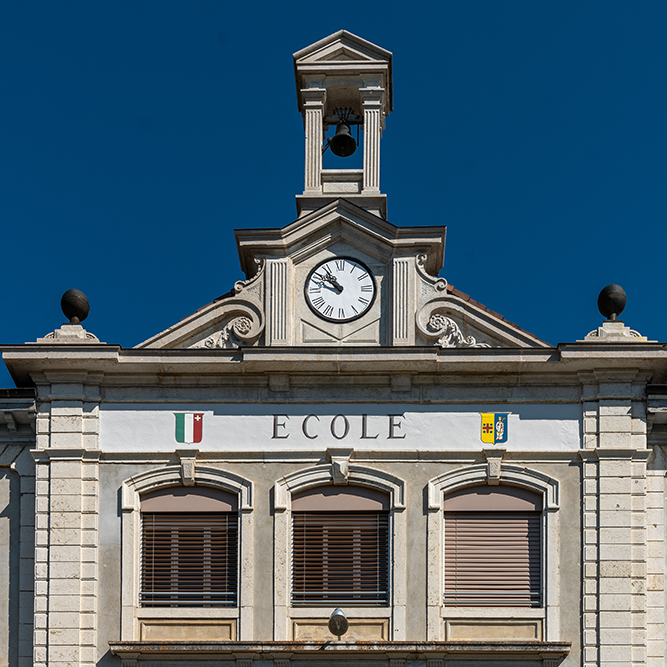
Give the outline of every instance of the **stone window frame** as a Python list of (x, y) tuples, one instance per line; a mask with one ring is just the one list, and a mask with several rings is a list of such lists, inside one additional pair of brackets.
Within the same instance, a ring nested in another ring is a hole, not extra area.
[[(141, 617), (176, 619), (194, 618), (199, 619), (237, 619), (236, 639), (247, 641), (253, 639), (253, 553), (254, 531), (253, 508), (253, 485), (250, 480), (218, 468), (197, 465), (188, 477), (184, 477), (182, 465), (173, 465), (136, 474), (121, 483), (122, 535), (121, 588), (121, 641), (139, 641), (139, 622)], [(238, 603), (236, 607), (143, 608), (139, 606), (141, 531), (141, 513), (140, 506), (141, 494), (174, 486), (192, 487), (201, 486), (215, 488), (236, 494), (238, 498), (239, 532), (239, 564)]]
[(345, 480), (340, 480), (335, 463), (319, 465), (289, 474), (277, 481), (274, 486), (274, 641), (288, 641), (292, 639), (292, 620), (307, 618), (328, 619), (334, 607), (321, 606), (313, 607), (291, 607), (291, 544), (292, 520), (291, 503), (292, 495), (320, 486), (340, 484), (342, 492), (345, 485), (368, 487), (385, 492), (389, 497), (389, 579), (390, 601), (388, 607), (362, 606), (341, 607), (350, 618), (388, 618), (390, 640), (402, 641), (406, 640), (406, 601), (407, 595), (406, 572), (407, 550), (407, 525), (405, 509), (405, 482), (401, 479), (383, 471), (351, 463), (346, 468)]
[[(500, 469), (490, 476), (491, 463), (463, 467), (430, 479), (427, 485), (428, 516), (427, 521), (427, 548), (428, 552), (427, 575), (427, 641), (440, 641), (444, 639), (444, 623), (447, 619), (474, 618), (541, 619), (544, 624), (542, 640), (550, 642), (559, 641), (560, 633), (559, 607), (560, 603), (560, 542), (559, 485), (558, 481), (538, 471), (516, 465), (500, 463)], [(541, 608), (459, 607), (444, 607), (444, 495), (453, 491), (484, 484), (517, 486), (541, 494), (543, 501), (541, 528), (542, 532), (541, 563), (543, 602)]]

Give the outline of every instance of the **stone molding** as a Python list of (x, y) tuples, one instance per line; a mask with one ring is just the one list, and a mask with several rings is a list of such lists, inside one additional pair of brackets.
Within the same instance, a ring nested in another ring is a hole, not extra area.
[[(429, 480), (427, 487), (428, 511), (427, 562), (427, 640), (442, 641), (444, 631), (442, 617), (451, 618), (457, 614), (457, 608), (444, 607), (444, 499), (445, 493), (471, 486), (486, 484), (494, 485), (505, 484), (526, 488), (540, 494), (543, 499), (542, 526), (543, 535), (542, 550), (543, 609), (545, 618), (544, 639), (551, 642), (558, 641), (560, 637), (560, 525), (559, 504), (559, 482), (541, 472), (520, 466), (499, 462), (499, 457), (487, 457), (487, 463), (471, 465), (453, 470)], [(530, 608), (516, 608), (515, 617), (531, 616), (535, 610)], [(499, 463), (501, 468), (497, 477), (494, 468)], [(493, 610), (485, 610), (485, 615)]]
[[(406, 581), (407, 541), (407, 531), (405, 507), (405, 482), (401, 479), (383, 471), (349, 462), (346, 451), (332, 450), (330, 454), (333, 464), (321, 464), (289, 474), (277, 481), (274, 486), (274, 640), (287, 642), (291, 637), (291, 531), (291, 495), (318, 486), (335, 484), (340, 481), (338, 474), (340, 463), (345, 467), (347, 484), (371, 487), (388, 493), (390, 498), (390, 565), (391, 569), (390, 622), (390, 636), (396, 640), (404, 640), (406, 635), (406, 607), (407, 585)], [(307, 612), (307, 608), (299, 608), (300, 618)], [(319, 616), (319, 610), (313, 610), (313, 617)], [(357, 613), (366, 609), (358, 607)], [(377, 613), (378, 607), (372, 607), (373, 611)]]
[[(428, 507), (430, 511), (444, 510), (444, 494), (469, 486), (489, 483), (489, 463), (469, 466), (450, 471), (428, 481)], [(499, 482), (526, 488), (542, 495), (544, 500), (544, 509), (556, 511), (559, 507), (559, 485), (558, 481), (538, 471), (516, 465), (501, 463)]]
[[(308, 489), (317, 486), (335, 483), (331, 465), (320, 465), (288, 474), (276, 482), (274, 488), (274, 508), (278, 511), (291, 509), (291, 495)], [(405, 482), (389, 473), (357, 464), (349, 463), (348, 468), (347, 483), (353, 485), (367, 486), (387, 492), (390, 496), (392, 510), (405, 510)]]
[[(140, 473), (129, 478), (122, 483), (122, 511), (140, 511), (140, 495), (159, 488), (182, 485), (182, 465), (173, 465)], [(253, 485), (251, 481), (242, 477), (215, 467), (205, 466), (197, 464), (195, 469), (194, 480), (196, 486), (206, 486), (223, 489), (238, 495), (240, 500), (239, 507), (242, 511), (252, 511), (253, 507), (252, 493)]]
[[(140, 515), (140, 495), (156, 489), (183, 485), (183, 463), (150, 470), (134, 475), (121, 483), (122, 533), (121, 580), (121, 640), (134, 641), (140, 637), (137, 614), (139, 607), (140, 557), (141, 526)], [(253, 484), (250, 480), (216, 467), (197, 464), (191, 451), (190, 456), (180, 457), (193, 464), (188, 470), (190, 477), (188, 486), (203, 486), (217, 488), (236, 494), (239, 498), (239, 568), (240, 575), (237, 614), (240, 638), (251, 639), (253, 634), (253, 580), (254, 556)], [(178, 619), (183, 615), (178, 608), (170, 609), (170, 618)]]

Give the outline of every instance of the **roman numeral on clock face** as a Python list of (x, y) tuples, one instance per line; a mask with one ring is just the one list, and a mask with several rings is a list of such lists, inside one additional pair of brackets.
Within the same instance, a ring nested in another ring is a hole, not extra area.
[(320, 296), (313, 299), (312, 303), (315, 308), (319, 309), (325, 302), (324, 298)]
[(365, 297), (359, 297), (358, 300), (358, 302), (365, 306), (369, 304), (369, 300), (364, 298)]
[(336, 267), (336, 271), (343, 271), (344, 269), (345, 264), (345, 260), (336, 260), (335, 265)]
[(361, 292), (372, 292), (373, 290), (373, 286), (371, 285), (361, 285)]
[(334, 308), (330, 305), (326, 305), (328, 306), (324, 309), (323, 314), (326, 316), (330, 316), (333, 312)]

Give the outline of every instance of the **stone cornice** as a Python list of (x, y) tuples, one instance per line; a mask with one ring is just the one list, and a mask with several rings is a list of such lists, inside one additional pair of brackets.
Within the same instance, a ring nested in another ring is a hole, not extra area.
[(311, 661), (321, 660), (328, 663), (335, 656), (335, 660), (352, 659), (357, 662), (396, 658), (406, 660), (444, 658), (466, 659), (471, 658), (503, 659), (507, 658), (536, 659), (544, 658), (557, 659), (567, 656), (572, 648), (570, 642), (495, 641), (401, 642), (368, 641), (240, 642), (193, 642), (165, 641), (161, 642), (109, 642), (111, 652), (123, 659), (165, 659), (172, 657), (177, 660), (186, 659), (210, 660), (213, 656), (225, 659), (269, 660), (283, 656), (292, 660), (307, 658)]
[(82, 371), (96, 384), (116, 384), (121, 381), (134, 385), (141, 385), (171, 376), (180, 378), (179, 384), (188, 376), (263, 376), (269, 373), (279, 373), (296, 377), (313, 374), (372, 376), (401, 374), (420, 375), (429, 374), (467, 376), (516, 374), (542, 376), (549, 382), (557, 376), (561, 384), (581, 384), (579, 373), (604, 370), (652, 373), (667, 370), (667, 351), (664, 346), (644, 345), (613, 346), (602, 346), (588, 349), (586, 354), (570, 354), (564, 346), (554, 349), (487, 348), (386, 347), (372, 346), (345, 347), (319, 346), (298, 347), (249, 347), (235, 350), (183, 349), (123, 349), (117, 346), (56, 347), (31, 345), (2, 347), (3, 358), (18, 386), (26, 387), (48, 378), (50, 373)]

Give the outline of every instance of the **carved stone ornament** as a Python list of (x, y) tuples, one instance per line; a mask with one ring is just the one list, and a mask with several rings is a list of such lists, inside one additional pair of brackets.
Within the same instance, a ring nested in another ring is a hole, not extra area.
[(264, 259), (253, 258), (257, 268), (255, 275), (251, 278), (243, 281), (237, 281), (234, 285), (233, 292), (238, 295), (243, 292), (254, 291), (259, 291), (252, 288), (259, 288), (262, 283), (261, 279), (264, 273), (266, 264)]
[(437, 277), (433, 276), (427, 272), (426, 268), (427, 254), (418, 254), (416, 257), (416, 267), (418, 273), (426, 284), (430, 286), (436, 292), (444, 292), (447, 288), (447, 282), (445, 278)]
[(181, 483), (185, 486), (194, 486), (196, 478), (196, 457), (199, 451), (195, 449), (193, 450), (175, 450), (180, 459), (181, 465)]
[(242, 346), (248, 346), (256, 344), (265, 326), (265, 319), (262, 309), (254, 299), (240, 299), (232, 297), (224, 305), (222, 322), (219, 329), (191, 345), (190, 348), (221, 349), (236, 349)]
[(351, 449), (344, 450), (340, 449), (328, 449), (327, 451), (331, 460), (331, 476), (334, 485), (348, 485), (349, 473), (350, 457), (352, 453)]
[[(420, 332), (427, 338), (436, 338), (434, 344), (442, 348), (490, 348), (490, 344), (479, 342), (472, 336), (465, 337), (462, 332), (459, 325), (451, 318), (440, 312), (433, 312), (424, 311), (432, 305), (427, 303), (417, 314), (417, 325)], [(428, 314), (427, 320), (423, 315)]]
[(51, 343), (70, 344), (93, 343), (100, 343), (99, 339), (93, 334), (85, 330), (81, 324), (77, 324), (65, 323), (61, 328), (54, 331), (41, 338), (37, 339), (37, 343)]
[(487, 483), (490, 485), (499, 485), (502, 471), (502, 460), (506, 450), (500, 449), (495, 450), (485, 449), (483, 451), (487, 460)]
[(625, 326), (621, 320), (607, 320), (597, 329), (592, 331), (585, 336), (585, 341), (604, 342), (653, 342), (647, 340), (647, 337), (643, 336), (637, 331)]

